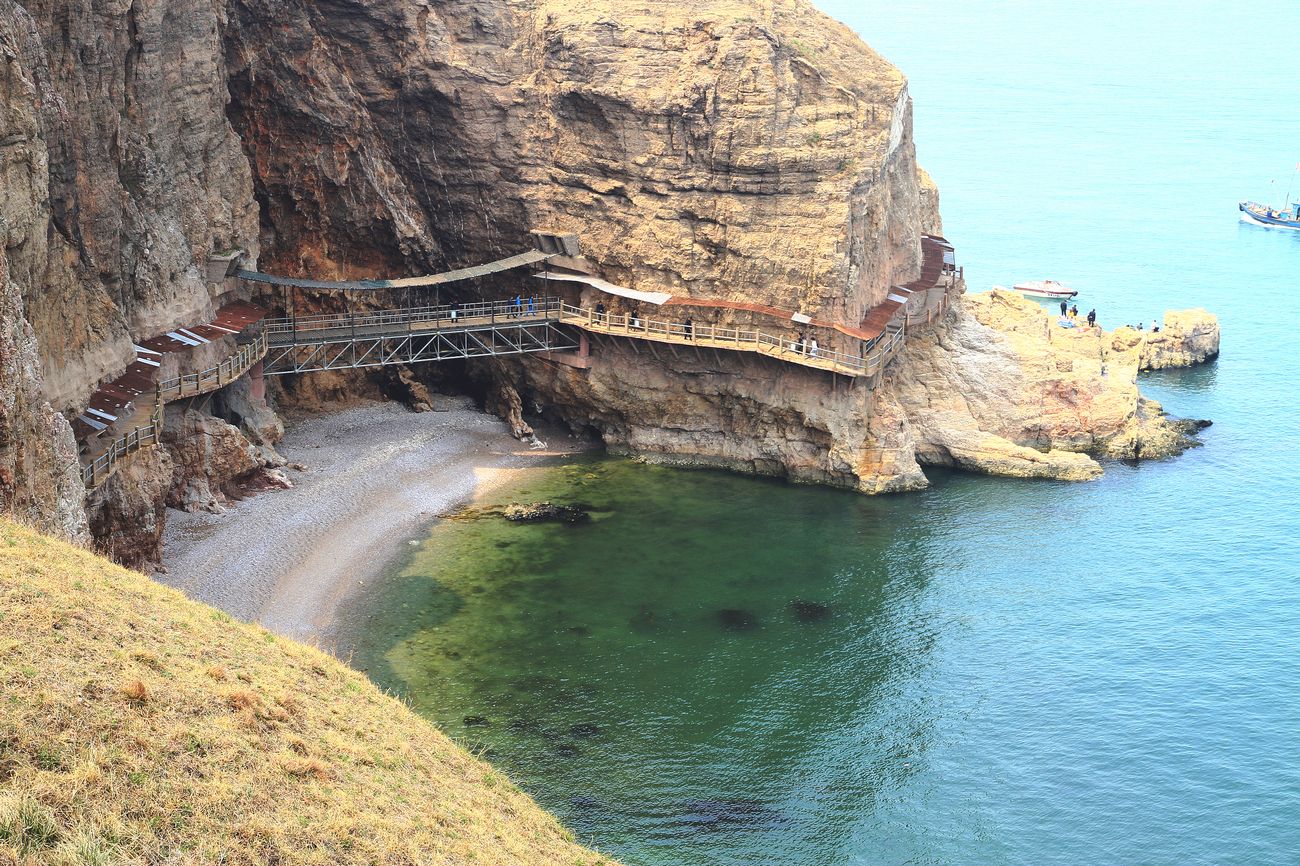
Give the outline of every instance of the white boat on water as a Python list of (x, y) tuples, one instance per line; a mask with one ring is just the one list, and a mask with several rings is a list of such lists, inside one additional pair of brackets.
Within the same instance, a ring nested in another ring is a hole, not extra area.
[(1017, 292), (1029, 297), (1048, 299), (1066, 300), (1074, 297), (1079, 293), (1054, 280), (1034, 280), (1015, 284), (1012, 289)]

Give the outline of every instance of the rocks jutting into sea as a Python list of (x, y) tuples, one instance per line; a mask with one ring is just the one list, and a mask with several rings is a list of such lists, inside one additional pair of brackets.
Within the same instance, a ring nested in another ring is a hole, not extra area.
[(1056, 317), (1040, 305), (1013, 292), (996, 291), (963, 297), (943, 326), (915, 338), (888, 377), (875, 422), (882, 433), (879, 445), (898, 448), (890, 458), (901, 473), (898, 454), (910, 455), (919, 474), (920, 465), (942, 465), (1006, 476), (1086, 480), (1103, 474), (1094, 456), (1143, 460), (1174, 455), (1198, 444), (1190, 434), (1206, 424), (1170, 418), (1158, 402), (1141, 396), (1137, 379), (1140, 369), (1194, 364), (1217, 355), (1219, 329), (1215, 316), (1201, 309), (1166, 314), (1166, 329), (1154, 334), (1122, 328), (1112, 334), (1097, 328), (1059, 328)]
[(545, 501), (526, 504), (512, 503), (503, 510), (502, 515), (505, 519), (515, 522), (544, 522), (551, 521), (572, 524), (584, 523), (590, 521), (590, 514), (581, 507), (574, 505), (561, 505)]

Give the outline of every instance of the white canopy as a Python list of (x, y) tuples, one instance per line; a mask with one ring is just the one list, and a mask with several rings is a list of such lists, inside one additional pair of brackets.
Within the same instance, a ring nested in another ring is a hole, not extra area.
[(671, 299), (672, 295), (664, 293), (638, 291), (615, 285), (601, 279), (583, 274), (571, 273), (544, 272), (533, 274), (538, 278), (560, 281), (580, 282), (607, 293), (626, 298), (656, 305), (662, 305)]

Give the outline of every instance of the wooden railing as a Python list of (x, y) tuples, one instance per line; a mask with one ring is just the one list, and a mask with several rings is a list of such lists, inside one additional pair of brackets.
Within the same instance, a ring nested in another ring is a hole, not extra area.
[(862, 355), (849, 354), (820, 347), (814, 350), (809, 340), (801, 344), (791, 338), (775, 336), (755, 329), (726, 328), (702, 323), (653, 319), (629, 313), (599, 313), (594, 310), (561, 303), (561, 322), (601, 333), (687, 345), (698, 345), (756, 352), (789, 362), (854, 376), (870, 375), (879, 371), (897, 350), (905, 338), (903, 328), (888, 331), (876, 340), (865, 344), (867, 348)]
[(229, 384), (249, 370), (266, 355), (268, 338), (264, 330), (254, 341), (245, 345), (234, 355), (212, 368), (162, 381), (158, 384), (158, 397), (162, 403), (186, 397), (195, 396), (217, 390)]
[(83, 480), (88, 490), (97, 487), (114, 474), (121, 459), (144, 448), (160, 444), (163, 427), (163, 408), (165, 403), (186, 397), (196, 396), (220, 389), (234, 381), (249, 370), (265, 356), (267, 351), (267, 336), (263, 332), (252, 342), (245, 345), (235, 354), (216, 366), (200, 372), (180, 376), (158, 382), (149, 423), (135, 428), (114, 440), (104, 452), (82, 467)]
[(82, 467), (83, 482), (88, 489), (96, 488), (105, 481), (116, 471), (119, 461), (144, 448), (159, 444), (163, 428), (162, 413), (163, 403), (156, 403), (150, 417), (150, 423), (136, 428), (113, 441), (107, 450)]

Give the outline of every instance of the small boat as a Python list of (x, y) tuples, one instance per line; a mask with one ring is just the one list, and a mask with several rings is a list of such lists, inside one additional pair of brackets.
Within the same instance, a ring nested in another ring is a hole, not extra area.
[(1251, 201), (1239, 203), (1243, 221), (1259, 225), (1300, 230), (1300, 202), (1288, 204), (1288, 209), (1275, 209), (1263, 204)]
[(1013, 290), (1023, 295), (1030, 297), (1047, 299), (1064, 300), (1074, 297), (1079, 293), (1054, 280), (1036, 280), (1014, 284)]

